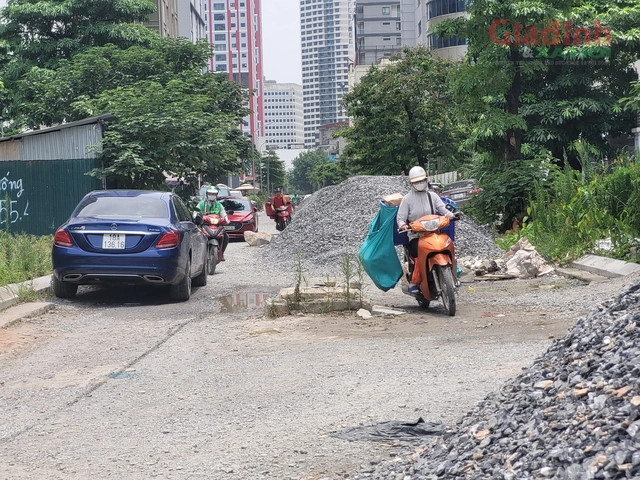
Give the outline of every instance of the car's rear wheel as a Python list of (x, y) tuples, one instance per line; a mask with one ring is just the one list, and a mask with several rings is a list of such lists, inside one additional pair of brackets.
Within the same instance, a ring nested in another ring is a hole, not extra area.
[(73, 283), (65, 282), (58, 280), (56, 276), (52, 274), (52, 279), (51, 283), (53, 291), (55, 296), (59, 298), (72, 298), (76, 296), (78, 285)]
[(208, 265), (209, 259), (207, 254), (204, 258), (204, 263), (200, 274), (193, 278), (192, 282), (193, 286), (201, 287), (207, 285), (208, 273)]
[(215, 273), (218, 261), (218, 247), (215, 245), (210, 245), (208, 248), (208, 254), (209, 260), (208, 271), (209, 275), (214, 275)]
[(170, 295), (173, 300), (182, 301), (189, 300), (191, 293), (192, 280), (191, 279), (191, 258), (188, 258), (185, 269), (185, 274), (183, 279), (176, 285), (172, 285), (170, 289)]

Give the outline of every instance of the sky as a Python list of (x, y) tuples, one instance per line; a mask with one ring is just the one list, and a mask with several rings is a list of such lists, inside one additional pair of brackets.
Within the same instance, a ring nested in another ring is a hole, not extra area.
[(299, 0), (261, 0), (262, 18), (262, 30), (264, 75), (267, 80), (274, 80), (280, 83), (295, 83), (302, 84), (301, 61), (300, 23), (299, 10)]

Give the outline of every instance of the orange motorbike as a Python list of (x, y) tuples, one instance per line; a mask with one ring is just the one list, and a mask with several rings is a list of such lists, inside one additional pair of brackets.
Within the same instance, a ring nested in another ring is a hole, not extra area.
[[(418, 242), (418, 255), (415, 259), (409, 254), (408, 245), (404, 245), (405, 261), (408, 265), (405, 270), (407, 280), (410, 282), (416, 261), (421, 266), (422, 280), (419, 286), (419, 292), (416, 297), (418, 302), (423, 308), (427, 308), (431, 302), (440, 298), (450, 317), (454, 316), (456, 311), (456, 301), (455, 297), (456, 287), (456, 266), (454, 244), (450, 237), (441, 231), (449, 225), (450, 221), (446, 216), (432, 215), (426, 215), (408, 224), (411, 230), (419, 235)], [(403, 292), (408, 293), (408, 288), (403, 286)]]

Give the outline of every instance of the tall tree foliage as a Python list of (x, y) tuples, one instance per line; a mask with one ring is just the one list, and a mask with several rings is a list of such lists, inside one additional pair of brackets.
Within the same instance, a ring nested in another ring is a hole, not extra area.
[(23, 101), (29, 101), (23, 97), (17, 82), (34, 67), (46, 70), (41, 75), (49, 75), (50, 81), (55, 81), (50, 71), (57, 68), (62, 61), (90, 47), (112, 44), (124, 49), (136, 45), (150, 46), (159, 39), (158, 35), (141, 24), (157, 8), (148, 0), (9, 0), (8, 6), (1, 10), (2, 20), (0, 24), (0, 67), (4, 83), (7, 88), (0, 97), (0, 120), (13, 124), (15, 131), (24, 126), (20, 122)]
[(301, 193), (311, 193), (315, 190), (314, 185), (316, 179), (314, 175), (315, 168), (324, 165), (327, 161), (327, 155), (320, 150), (304, 152), (297, 156), (293, 161), (293, 168), (290, 176), (291, 187)]
[[(212, 54), (207, 42), (193, 44), (185, 40), (163, 39), (144, 27), (127, 22), (141, 19), (152, 9), (146, 1), (43, 1), (29, 2), (13, 0), (4, 12), (10, 15), (2, 33), (5, 44), (13, 46), (4, 65), (3, 78), (7, 80), (5, 119), (19, 126), (35, 128), (107, 113), (114, 114), (105, 131), (101, 153), (104, 168), (91, 173), (105, 176), (109, 187), (165, 188), (165, 174), (189, 179), (198, 176), (213, 179), (242, 169), (239, 158), (249, 158), (253, 146), (238, 128), (247, 112), (248, 91), (242, 85), (230, 82), (226, 75), (204, 73), (207, 58)], [(67, 14), (73, 17), (69, 27)], [(18, 64), (23, 69), (11, 69)], [(31, 40), (22, 44), (24, 37)]]
[[(455, 104), (459, 107), (458, 115), (470, 123), (472, 134), (466, 144), (477, 152), (473, 172), (480, 176), (485, 192), (479, 201), (485, 214), (505, 213), (506, 226), (524, 213), (534, 179), (544, 179), (551, 153), (557, 159), (567, 155), (577, 159), (577, 154), (568, 147), (580, 138), (598, 147), (603, 154), (611, 152), (605, 138), (630, 132), (635, 123), (632, 115), (620, 108), (619, 99), (628, 92), (631, 75), (629, 64), (637, 59), (640, 40), (638, 0), (547, 0), (504, 2), (497, 0), (475, 0), (468, 3), (469, 17), (439, 23), (436, 28), (437, 34), (467, 37), (469, 42), (467, 58), (454, 79)], [(610, 58), (592, 58), (597, 48), (605, 47), (610, 32)], [(513, 200), (504, 198), (507, 191)]]
[(123, 48), (135, 45), (149, 45), (153, 40), (154, 34), (140, 23), (148, 19), (149, 15), (157, 10), (155, 6), (150, 0), (9, 0), (8, 6), (2, 10), (3, 21), (0, 25), (0, 39), (15, 57), (27, 62), (29, 66), (55, 67), (60, 59), (65, 58), (69, 59), (74, 54), (88, 47), (105, 45), (111, 43)]
[(394, 174), (405, 172), (416, 164), (434, 169), (438, 160), (451, 167), (457, 163), (461, 129), (450, 114), (452, 103), (447, 80), (449, 64), (432, 58), (428, 50), (420, 47), (405, 50), (402, 58), (387, 66), (374, 66), (370, 71), (344, 100), (347, 111), (354, 122), (340, 133), (349, 141), (345, 151), (347, 164), (363, 173)]

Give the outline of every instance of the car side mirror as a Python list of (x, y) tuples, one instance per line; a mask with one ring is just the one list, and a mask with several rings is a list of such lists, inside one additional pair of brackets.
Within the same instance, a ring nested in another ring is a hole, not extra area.
[(204, 222), (202, 213), (198, 210), (193, 213), (193, 221), (196, 225), (201, 226)]

